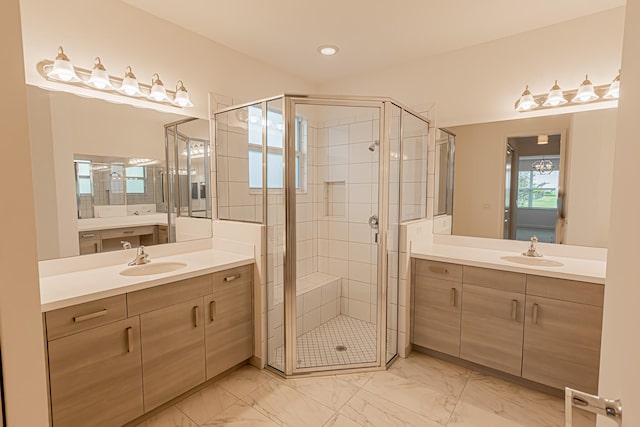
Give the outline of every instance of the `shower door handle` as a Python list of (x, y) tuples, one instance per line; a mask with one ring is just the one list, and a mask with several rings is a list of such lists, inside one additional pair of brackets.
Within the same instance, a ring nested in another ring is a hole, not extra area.
[(368, 220), (368, 223), (371, 228), (375, 230), (377, 230), (379, 227), (379, 220), (378, 215), (374, 214), (375, 215), (370, 216)]

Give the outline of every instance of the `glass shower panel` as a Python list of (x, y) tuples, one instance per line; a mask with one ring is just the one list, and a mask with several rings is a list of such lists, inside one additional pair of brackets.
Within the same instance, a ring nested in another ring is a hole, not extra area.
[(390, 117), (389, 130), (389, 158), (388, 205), (387, 261), (387, 327), (385, 340), (386, 344), (386, 356), (385, 360), (388, 364), (396, 356), (398, 348), (397, 344), (398, 330), (398, 290), (399, 278), (398, 274), (399, 258), (399, 243), (400, 201), (400, 184), (401, 134), (401, 120), (402, 110), (397, 106), (387, 102), (387, 107), (391, 110), (387, 117)]
[(426, 217), (427, 207), (427, 165), (429, 126), (428, 122), (404, 110), (402, 117), (402, 156), (401, 221), (407, 221)]
[[(252, 110), (252, 115), (257, 118), (260, 113), (260, 123), (264, 123), (264, 145), (267, 149), (260, 155), (259, 163), (256, 155), (255, 168), (251, 168), (254, 175), (252, 179), (255, 184), (266, 182), (266, 242), (267, 254), (266, 259), (268, 330), (268, 340), (267, 344), (268, 352), (267, 361), (268, 365), (280, 371), (285, 372), (284, 280), (284, 243), (285, 221), (285, 203), (283, 191), (284, 181), (284, 161), (283, 150), (284, 138), (282, 114), (283, 110), (283, 99), (277, 99), (265, 103), (266, 108), (263, 120), (262, 111)], [(266, 166), (264, 172), (262, 168), (263, 161)]]
[(262, 166), (262, 120), (262, 104), (258, 103), (253, 105), (232, 110), (222, 113), (216, 114), (217, 188), (218, 219), (238, 221), (263, 223)]
[(295, 102), (296, 165), (296, 354), (296, 369), (300, 371), (345, 367), (370, 366), (378, 362), (377, 344), (378, 338), (377, 321), (378, 287), (376, 230), (369, 226), (369, 220), (378, 217), (378, 192), (380, 108), (376, 106), (338, 105), (325, 105), (301, 102)]

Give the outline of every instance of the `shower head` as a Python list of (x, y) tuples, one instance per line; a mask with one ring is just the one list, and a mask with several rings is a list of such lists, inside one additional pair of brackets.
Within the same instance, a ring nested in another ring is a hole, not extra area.
[(377, 140), (376, 140), (368, 147), (369, 151), (374, 152), (376, 147), (377, 146), (379, 145), (379, 141)]

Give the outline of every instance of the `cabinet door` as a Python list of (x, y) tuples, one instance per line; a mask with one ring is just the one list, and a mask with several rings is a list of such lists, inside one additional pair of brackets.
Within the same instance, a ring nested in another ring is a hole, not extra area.
[(467, 360), (514, 375), (521, 376), (523, 334), (524, 304), (525, 298), (523, 294), (465, 284), (463, 286), (461, 341), (460, 357)]
[(523, 366), (523, 377), (541, 383), (560, 389), (570, 387), (597, 395), (598, 385), (602, 320), (603, 311), (601, 307), (534, 296), (527, 296), (525, 323)]
[(463, 286), (459, 283), (416, 275), (415, 277), (413, 343), (431, 349), (457, 357), (460, 355), (461, 293)]
[(141, 324), (142, 359), (145, 412), (149, 411), (205, 381), (205, 364), (203, 298), (199, 297), (185, 302), (146, 313), (140, 316)]
[(247, 359), (253, 355), (252, 299), (252, 285), (250, 282), (227, 287), (213, 292), (213, 296), (205, 297), (206, 319), (206, 354), (207, 380)]
[(48, 349), (52, 414), (54, 427), (101, 426), (119, 426), (143, 414), (143, 400), (139, 318), (135, 317), (67, 336), (48, 342)]

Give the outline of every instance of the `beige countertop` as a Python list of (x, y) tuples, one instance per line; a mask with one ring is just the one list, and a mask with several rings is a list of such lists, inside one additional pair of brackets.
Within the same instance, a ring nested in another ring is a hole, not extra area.
[(606, 262), (601, 260), (574, 258), (563, 256), (544, 256), (542, 259), (556, 261), (564, 265), (551, 267), (520, 264), (500, 259), (506, 256), (521, 256), (520, 252), (442, 244), (413, 242), (411, 248), (411, 257), (459, 264), (536, 275), (602, 284), (605, 284), (606, 268)]
[(147, 214), (97, 218), (78, 219), (78, 232), (96, 230), (100, 230), (120, 228), (137, 226), (160, 225), (167, 225), (167, 213), (158, 213), (154, 214)]
[(189, 278), (250, 264), (254, 262), (254, 257), (213, 249), (198, 251), (172, 255), (163, 257), (153, 258), (151, 263), (170, 262), (184, 262), (186, 266), (176, 271), (152, 275), (132, 277), (120, 275), (119, 272), (129, 267), (125, 264), (120, 264), (89, 269), (42, 277), (40, 279), (41, 308), (44, 312), (94, 300), (126, 293)]

